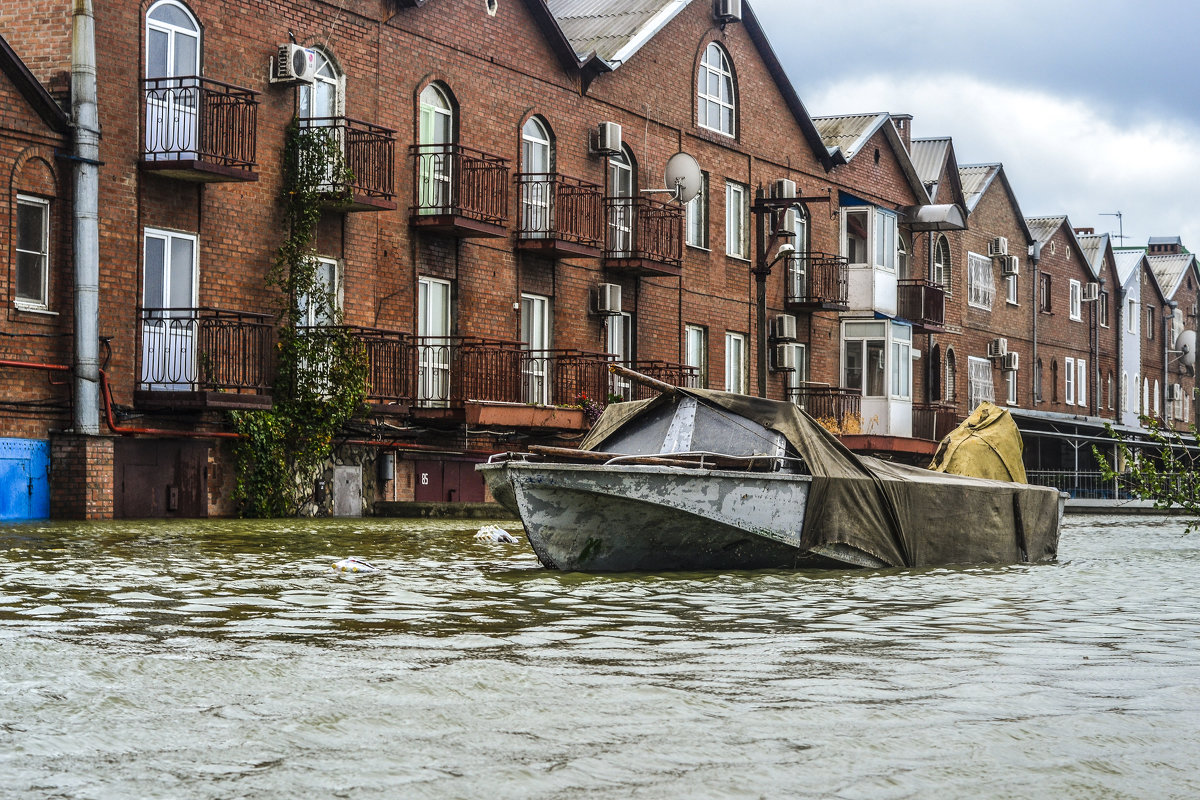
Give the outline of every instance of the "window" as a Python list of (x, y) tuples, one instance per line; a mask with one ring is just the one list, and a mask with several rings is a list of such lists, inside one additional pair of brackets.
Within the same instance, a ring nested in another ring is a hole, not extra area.
[(1128, 300), (1127, 322), (1127, 333), (1135, 335), (1138, 333), (1139, 314), (1138, 301), (1135, 297)]
[(842, 224), (842, 242), (844, 254), (849, 266), (869, 266), (869, 252), (868, 248), (869, 238), (870, 214), (867, 208), (851, 208), (843, 211)]
[(1155, 339), (1156, 317), (1156, 307), (1148, 305), (1146, 308), (1146, 339), (1151, 341)]
[(1042, 359), (1040, 357), (1036, 362), (1034, 377), (1034, 385), (1033, 390), (1035, 402), (1041, 402), (1043, 398), (1044, 374), (1044, 367)]
[(697, 385), (702, 388), (706, 388), (708, 384), (707, 377), (708, 347), (707, 328), (695, 325), (686, 325), (685, 330), (685, 365), (695, 368), (697, 373)]
[(1057, 360), (1051, 360), (1051, 370), (1052, 402), (1057, 403), (1059, 399), (1058, 396), (1058, 374), (1059, 372)]
[(549, 404), (549, 379), (551, 363), (550, 348), (551, 325), (550, 318), (550, 299), (544, 296), (521, 293), (521, 341), (528, 354), (523, 362), (523, 385), (524, 403)]
[(950, 252), (947, 238), (939, 233), (934, 251), (933, 276), (933, 281), (942, 287), (948, 295), (951, 291), (951, 271)]
[(896, 271), (899, 246), (897, 218), (894, 213), (873, 207), (859, 206), (844, 209), (842, 213), (842, 249), (849, 266), (872, 267), (889, 271)]
[(1064, 361), (1064, 375), (1065, 379), (1064, 388), (1064, 402), (1070, 406), (1075, 403), (1075, 377), (1076, 373), (1075, 366), (1075, 362), (1073, 358), (1067, 357)]
[(1155, 378), (1153, 390), (1154, 391), (1153, 398), (1153, 411), (1155, 416), (1159, 416), (1161, 412), (1160, 401), (1161, 394), (1159, 381)]
[(198, 252), (198, 239), (193, 235), (147, 228), (144, 232), (142, 363), (141, 382), (144, 387), (157, 390), (193, 390), (196, 369), (195, 356)]
[(734, 133), (734, 114), (735, 104), (733, 78), (729, 59), (723, 48), (715, 42), (707, 46), (698, 72), (697, 85), (697, 121), (700, 126), (732, 137)]
[(420, 93), (418, 115), (419, 119), (418, 209), (421, 214), (444, 214), (452, 202), (451, 184), (453, 175), (454, 112), (448, 94), (438, 84), (429, 84)]
[(1107, 406), (1109, 410), (1113, 410), (1115, 408), (1114, 397), (1114, 374), (1110, 371), (1107, 376), (1107, 393), (1108, 401)]
[(1008, 405), (1017, 405), (1018, 401), (1017, 394), (1018, 394), (1017, 381), (1018, 372), (1014, 371), (1010, 371), (1006, 373), (1007, 385), (1007, 394), (1006, 401)]
[(736, 258), (749, 259), (749, 252), (747, 232), (748, 228), (748, 190), (746, 186), (737, 182), (727, 181), (726, 208), (727, 254)]
[(887, 391), (885, 366), (886, 352), (886, 322), (849, 322), (845, 324), (843, 363), (844, 369), (843, 386), (859, 392), (865, 397), (886, 397)]
[(1045, 313), (1052, 313), (1053, 306), (1052, 299), (1052, 284), (1051, 275), (1045, 273), (1041, 273), (1039, 281), (1039, 292), (1040, 310)]
[(338, 263), (333, 259), (317, 257), (316, 285), (313, 292), (302, 295), (298, 298), (300, 317), (299, 323), (301, 327), (325, 326), (336, 324), (340, 317), (341, 297)]
[(1069, 313), (1070, 319), (1078, 321), (1082, 320), (1081, 307), (1081, 285), (1078, 280), (1072, 279), (1069, 282)]
[(709, 249), (709, 176), (707, 172), (701, 172), (701, 191), (686, 205), (686, 217), (687, 245), (698, 248)]
[(1080, 406), (1087, 406), (1087, 385), (1088, 385), (1086, 360), (1082, 359), (1077, 359), (1076, 364), (1077, 371), (1076, 386), (1076, 403)]
[(627, 257), (632, 253), (634, 245), (634, 219), (636, 212), (634, 189), (636, 182), (633, 160), (627, 148), (623, 146), (621, 152), (608, 158), (608, 195), (612, 200), (608, 210), (606, 248), (613, 258)]
[(897, 234), (897, 250), (896, 254), (897, 274), (898, 279), (903, 280), (911, 278), (911, 267), (909, 257), (909, 250), (907, 242), (903, 234)]
[(955, 352), (951, 349), (946, 352), (945, 367), (944, 390), (944, 397), (945, 401), (953, 403), (957, 400), (956, 384), (957, 376)]
[(725, 361), (725, 390), (730, 392), (745, 393), (745, 335), (738, 333), (727, 333), (725, 337), (726, 356)]
[(548, 233), (551, 229), (555, 186), (552, 142), (548, 127), (538, 117), (531, 117), (522, 128), (521, 201), (521, 231), (525, 233)]
[(1018, 274), (1012, 274), (1005, 277), (1006, 291), (1006, 303), (1013, 305), (1019, 305), (1018, 288)]
[(970, 410), (974, 410), (977, 405), (983, 401), (994, 402), (993, 370), (992, 364), (988, 359), (973, 357), (968, 357), (969, 396), (968, 401)]
[(1108, 291), (1101, 291), (1099, 295), (1098, 306), (1098, 320), (1100, 327), (1109, 328), (1109, 303), (1110, 299)]
[(806, 209), (790, 209), (785, 216), (784, 226), (795, 234), (792, 242), (796, 251), (787, 258), (787, 276), (788, 300), (806, 302), (817, 298), (810, 294), (809, 267), (809, 218)]
[(895, 271), (898, 248), (897, 219), (895, 214), (876, 209), (875, 249), (875, 266), (891, 271)]
[(993, 307), (995, 291), (992, 261), (987, 257), (974, 253), (968, 253), (968, 304), (974, 307), (989, 310)]
[(451, 345), (448, 338), (451, 330), (451, 285), (448, 281), (420, 276), (418, 287), (417, 349), (418, 367), (418, 404), (424, 406), (444, 406), (449, 398), (450, 382)]
[(163, 0), (151, 6), (146, 15), (146, 46), (145, 77), (150, 80), (146, 97), (145, 151), (149, 159), (172, 158), (194, 158), (199, 145), (197, 112), (199, 88), (196, 79), (200, 72), (200, 26), (187, 9), (173, 0)]
[[(609, 316), (606, 323), (606, 344), (607, 352), (613, 355), (615, 361), (628, 364), (632, 359), (632, 317), (628, 312)], [(614, 374), (610, 374), (609, 385), (609, 392), (625, 400), (633, 400), (632, 384), (628, 378)]]
[(912, 329), (906, 326), (892, 325), (891, 397), (897, 399), (911, 399), (912, 392), (911, 359), (911, 349)]
[(796, 370), (784, 372), (788, 399), (798, 403), (800, 399), (798, 391), (800, 387), (807, 383), (809, 378), (809, 373), (807, 345), (799, 343), (788, 343), (781, 346), (792, 351)]
[(49, 259), (49, 201), (19, 194), (17, 199), (15, 303), (22, 308), (46, 309), (48, 305)]

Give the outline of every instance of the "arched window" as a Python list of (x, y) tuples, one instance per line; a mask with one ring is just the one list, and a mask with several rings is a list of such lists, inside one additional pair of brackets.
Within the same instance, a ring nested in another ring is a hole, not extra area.
[(697, 85), (698, 92), (697, 107), (697, 121), (700, 126), (733, 137), (735, 130), (734, 116), (735, 102), (733, 79), (730, 61), (724, 49), (714, 41), (707, 46), (698, 72)]
[(1123, 372), (1120, 379), (1120, 394), (1122, 401), (1122, 413), (1126, 412), (1137, 405), (1130, 400), (1129, 389), (1128, 373)]
[(420, 214), (438, 214), (447, 213), (451, 204), (453, 171), (453, 148), (455, 123), (453, 106), (446, 90), (438, 84), (430, 84), (423, 89), (419, 97), (418, 117), (419, 121), (418, 141), (419, 147), (419, 187), (418, 208)]
[(200, 26), (188, 9), (174, 0), (161, 0), (150, 7), (146, 16), (146, 158), (150, 160), (195, 158), (198, 147), (198, 122), (200, 58)]
[(948, 349), (945, 358), (945, 370), (944, 397), (947, 402), (955, 402), (957, 396), (956, 391), (956, 357), (953, 349)]
[(302, 83), (299, 90), (299, 118), (310, 120), (321, 120), (323, 124), (331, 124), (331, 119), (342, 115), (343, 102), (342, 91), (342, 77), (334, 64), (327, 55), (318, 49), (314, 49), (317, 70), (312, 84)]
[(1043, 399), (1044, 371), (1043, 359), (1037, 359), (1034, 377), (1034, 388), (1033, 386), (1035, 400), (1039, 402)]
[(546, 232), (550, 230), (553, 213), (554, 187), (553, 145), (548, 126), (535, 115), (526, 122), (522, 130), (521, 192), (522, 210), (521, 231), (526, 232)]
[(1057, 360), (1051, 360), (1052, 403), (1053, 402), (1057, 403), (1059, 398), (1058, 365)]
[(897, 278), (901, 280), (907, 279), (911, 277), (910, 271), (909, 248), (905, 236), (901, 233), (897, 233)]
[(934, 259), (932, 281), (944, 289), (948, 295), (951, 291), (951, 277), (950, 254), (948, 241), (944, 235), (938, 234), (934, 250)]
[(608, 160), (607, 190), (609, 201), (607, 249), (620, 254), (629, 254), (634, 248), (634, 216), (636, 212), (635, 196), (636, 178), (636, 165), (628, 148), (623, 146), (620, 153), (610, 156)]
[(931, 350), (929, 370), (930, 382), (927, 393), (930, 401), (935, 403), (940, 401), (945, 398), (941, 390), (942, 382), (941, 349), (939, 344), (934, 344)]
[(1112, 410), (1115, 406), (1114, 387), (1114, 376), (1111, 370), (1107, 374), (1107, 381), (1106, 379), (1107, 387), (1108, 409)]

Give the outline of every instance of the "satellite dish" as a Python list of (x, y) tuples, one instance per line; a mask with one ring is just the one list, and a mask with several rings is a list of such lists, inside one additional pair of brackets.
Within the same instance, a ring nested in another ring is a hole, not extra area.
[(702, 174), (697, 160), (689, 154), (681, 151), (670, 157), (667, 162), (665, 172), (665, 184), (668, 190), (673, 192), (677, 201), (686, 204), (698, 195), (702, 186)]
[(1197, 335), (1195, 331), (1191, 330), (1185, 330), (1177, 337), (1173, 349), (1177, 351), (1181, 354), (1181, 360), (1184, 365), (1190, 367), (1194, 367), (1196, 363), (1196, 341)]

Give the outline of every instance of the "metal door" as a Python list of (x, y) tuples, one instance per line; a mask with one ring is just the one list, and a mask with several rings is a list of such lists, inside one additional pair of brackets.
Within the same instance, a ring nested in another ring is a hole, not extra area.
[(0, 520), (26, 520), (45, 519), (49, 517), (49, 442), (44, 440), (13, 439), (0, 439)]

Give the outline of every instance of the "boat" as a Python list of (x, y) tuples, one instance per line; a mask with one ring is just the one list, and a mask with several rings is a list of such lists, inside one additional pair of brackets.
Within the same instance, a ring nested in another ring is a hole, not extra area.
[[(1000, 564), (1054, 560), (1065, 499), (1056, 489), (921, 469), (856, 455), (795, 404), (718, 391), (676, 387), (616, 366), (614, 370), (659, 392), (648, 400), (610, 404), (577, 449), (531, 446), (528, 452), (499, 454), (478, 467), (495, 499), (519, 517), (535, 554), (546, 568), (585, 572), (804, 568), (873, 569), (961, 564)], [(1004, 426), (989, 420), (993, 435)]]

